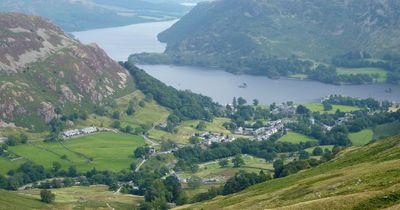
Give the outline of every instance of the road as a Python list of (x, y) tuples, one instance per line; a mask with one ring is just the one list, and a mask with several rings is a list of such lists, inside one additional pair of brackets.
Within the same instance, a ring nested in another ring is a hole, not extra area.
[(0, 137), (0, 145), (2, 143), (6, 143), (4, 142), (8, 139), (4, 137)]
[(139, 171), (141, 166), (145, 163), (147, 159), (143, 159), (141, 163), (136, 167), (135, 172), (138, 172)]

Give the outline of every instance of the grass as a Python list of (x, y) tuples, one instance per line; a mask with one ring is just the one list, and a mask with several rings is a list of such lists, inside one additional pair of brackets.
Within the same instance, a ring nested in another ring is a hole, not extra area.
[(182, 122), (182, 124), (177, 127), (177, 132), (175, 133), (170, 133), (160, 130), (156, 129), (152, 130), (149, 134), (150, 139), (161, 140), (165, 140), (170, 139), (180, 144), (184, 144), (188, 143), (189, 138), (194, 134), (199, 133), (199, 134), (207, 132), (207, 131), (215, 133), (223, 133), (226, 135), (231, 135), (231, 132), (223, 127), (223, 123), (231, 121), (227, 118), (216, 118), (211, 122), (206, 122), (206, 127), (205, 131), (200, 131), (196, 129), (196, 127), (200, 121), (198, 120), (193, 120)]
[(307, 108), (313, 112), (322, 112), (330, 114), (334, 114), (337, 110), (340, 110), (342, 112), (351, 112), (359, 110), (359, 108), (357, 107), (352, 106), (338, 105), (332, 105), (332, 110), (328, 111), (324, 111), (324, 108), (322, 104), (318, 103), (310, 103), (305, 105)]
[(0, 157), (0, 174), (6, 174), (8, 171), (17, 169), (19, 165), (20, 165), (26, 161), (24, 160), (12, 161), (6, 158), (2, 157)]
[(203, 178), (213, 178), (217, 177), (226, 179), (232, 176), (241, 170), (244, 170), (248, 172), (252, 172), (259, 173), (260, 170), (264, 170), (265, 172), (274, 170), (273, 169), (272, 163), (268, 163), (263, 159), (247, 155), (242, 155), (245, 162), (244, 166), (237, 168), (233, 168), (233, 164), (230, 160), (227, 168), (221, 168), (218, 163), (218, 161), (213, 161), (204, 163), (199, 165), (199, 171), (195, 173), (185, 172), (178, 174), (183, 178), (188, 178), (192, 176), (197, 176)]
[[(89, 163), (100, 170), (107, 170), (118, 171), (129, 167), (129, 166), (133, 161), (132, 155), (134, 150), (138, 147), (144, 145), (144, 140), (142, 137), (124, 134), (103, 133), (99, 134), (91, 135), (71, 140), (66, 142), (65, 145), (68, 148), (76, 152), (81, 153), (93, 159), (94, 160)], [(86, 170), (90, 168), (83, 166), (82, 169)]]
[(396, 121), (396, 122), (384, 124), (376, 126), (373, 130), (374, 131), (374, 135), (373, 137), (374, 139), (378, 139), (384, 137), (400, 134), (400, 121)]
[(351, 140), (352, 144), (356, 146), (360, 146), (365, 145), (370, 142), (373, 138), (374, 133), (373, 130), (369, 129), (365, 129), (359, 132), (349, 134), (349, 139)]
[(205, 193), (206, 192), (213, 187), (218, 187), (221, 185), (219, 184), (212, 184), (202, 185), (197, 188), (191, 188), (184, 184), (183, 185), (183, 189), (186, 194), (189, 198), (192, 198), (197, 195), (201, 193)]
[[(119, 171), (128, 168), (132, 162), (137, 161), (132, 156), (134, 149), (145, 144), (142, 137), (127, 134), (105, 133), (99, 133), (91, 135), (68, 140), (65, 142), (64, 146), (57, 142), (50, 143), (36, 142), (30, 144), (17, 146), (8, 148), (11, 151), (24, 158), (14, 163), (4, 158), (0, 158), (0, 162), (2, 166), (0, 172), (4, 174), (11, 169), (15, 169), (20, 164), (27, 160), (30, 160), (47, 168), (51, 168), (54, 161), (60, 162), (64, 169), (65, 169), (74, 164), (80, 172), (84, 172), (95, 167), (99, 170), (104, 170)], [(67, 156), (67, 159), (61, 159), (63, 155)]]
[(310, 154), (312, 154), (313, 150), (317, 147), (323, 148), (321, 149), (323, 150), (327, 149), (331, 151), (332, 151), (332, 150), (334, 147), (334, 145), (322, 145), (324, 146), (319, 146), (311, 147), (304, 150), (306, 151)]
[[(111, 202), (117, 202), (121, 203), (132, 204), (137, 203), (143, 200), (143, 198), (138, 196), (124, 195), (116, 194), (110, 191), (108, 191), (108, 187), (104, 185), (95, 185), (91, 186), (77, 186), (65, 188), (55, 189), (50, 190), (56, 195), (56, 203), (70, 203), (81, 202), (98, 201), (104, 204)], [(39, 199), (40, 195), (40, 189), (30, 189), (28, 190), (19, 191), (20, 194), (30, 196)]]
[(131, 209), (140, 202), (143, 201), (143, 197), (129, 195), (115, 194), (113, 192), (107, 191), (107, 186), (97, 185), (99, 186), (81, 187), (75, 187), (56, 189), (52, 189), (51, 191), (56, 194), (55, 202), (51, 204), (46, 204), (40, 201), (40, 189), (35, 189), (15, 192), (0, 190), (0, 209), (16, 209), (20, 210), (41, 209), (127, 209), (125, 210)]
[(40, 199), (32, 198), (27, 196), (21, 195), (15, 192), (6, 191), (4, 190), (0, 190), (0, 209), (5, 209), (3, 210), (10, 209), (26, 210), (31, 209), (49, 209), (53, 207), (54, 208), (55, 206), (48, 205), (43, 203), (38, 200)]
[(373, 75), (375, 74), (379, 76), (376, 78), (378, 83), (379, 82), (382, 83), (386, 81), (387, 77), (387, 71), (381, 68), (367, 67), (365, 68), (339, 68), (337, 69), (337, 73), (340, 75), (349, 75), (354, 74), (352, 75), (361, 74)]
[(289, 132), (278, 140), (278, 142), (286, 142), (294, 144), (298, 144), (302, 142), (317, 142), (318, 140), (311, 137), (306, 136), (302, 134), (297, 133), (289, 131)]
[[(387, 207), (396, 205), (398, 201), (397, 195), (394, 196), (390, 193), (397, 192), (400, 186), (400, 147), (398, 146), (400, 141), (400, 136), (396, 136), (376, 142), (367, 146), (357, 148), (353, 147), (341, 152), (335, 159), (310, 170), (306, 170), (286, 177), (265, 182), (251, 187), (238, 193), (226, 196), (221, 196), (209, 201), (180, 207), (182, 209), (270, 209), (276, 208), (285, 209), (352, 209), (364, 204), (373, 207)], [(376, 199), (383, 195), (389, 195), (396, 198), (386, 200)]]
[[(134, 93), (127, 95), (116, 100), (117, 107), (113, 108), (111, 112), (117, 111), (121, 113), (121, 116), (119, 120), (121, 122), (121, 126), (124, 127), (130, 125), (134, 127), (142, 125), (142, 124), (151, 125), (159, 123), (166, 121), (166, 120), (170, 113), (167, 109), (159, 105), (154, 101), (145, 101), (145, 97), (141, 91), (135, 91)], [(108, 116), (104, 116), (90, 115), (87, 120), (78, 122), (77, 126), (82, 127), (94, 125), (100, 127), (110, 127), (115, 120)], [(138, 106), (140, 105), (135, 106), (135, 112), (133, 116), (129, 116), (125, 113), (128, 107), (130, 101), (137, 101), (135, 102), (144, 101), (144, 107)]]

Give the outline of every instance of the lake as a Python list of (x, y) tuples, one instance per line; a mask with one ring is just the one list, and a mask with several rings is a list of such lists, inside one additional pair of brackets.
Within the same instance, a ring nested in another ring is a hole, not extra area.
[(136, 53), (147, 52), (161, 53), (164, 52), (166, 45), (157, 41), (157, 34), (173, 25), (177, 20), (172, 21), (156, 22), (136, 24), (125, 26), (91, 30), (79, 32), (72, 32), (73, 35), (83, 43), (87, 44), (92, 43), (96, 43), (107, 52), (110, 57), (118, 61), (126, 61), (130, 54)]
[[(354, 85), (335, 86), (312, 81), (285, 78), (277, 80), (272, 80), (266, 77), (242, 75), (235, 75), (222, 71), (209, 68), (201, 68), (184, 66), (164, 65), (139, 65), (140, 68), (144, 69), (147, 73), (169, 85), (182, 90), (188, 90), (212, 97), (216, 101), (223, 104), (230, 103), (233, 97), (237, 97), (241, 96), (250, 101), (256, 98), (263, 104), (277, 103), (289, 101), (293, 101), (297, 103), (317, 102), (324, 97), (333, 94), (339, 94), (354, 97), (365, 98), (372, 97), (379, 100), (386, 100), (400, 102), (400, 86), (382, 84), (353, 86)], [(157, 34), (171, 26), (175, 21), (166, 21), (168, 22), (145, 23), (113, 28), (99, 29), (73, 33), (78, 39), (84, 43), (96, 43), (106, 51), (114, 60), (125, 61), (131, 53), (152, 52), (163, 52), (165, 49), (165, 45), (157, 41)], [(247, 88), (239, 88), (243, 83), (247, 83)], [(385, 93), (390, 88), (392, 89), (392, 93)]]

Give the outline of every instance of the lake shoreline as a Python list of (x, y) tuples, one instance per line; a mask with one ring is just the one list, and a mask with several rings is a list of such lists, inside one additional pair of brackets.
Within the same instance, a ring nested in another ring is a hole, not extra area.
[[(382, 84), (360, 85), (337, 85), (327, 84), (312, 80), (287, 77), (282, 77), (278, 79), (271, 79), (262, 75), (234, 74), (220, 68), (213, 68), (186, 66), (166, 65), (144, 65), (138, 64), (138, 66), (154, 77), (167, 84), (181, 90), (187, 90), (207, 96), (222, 104), (226, 104), (231, 103), (233, 97), (244, 97), (249, 103), (254, 99), (258, 99), (261, 104), (281, 103), (282, 102), (292, 101), (296, 103), (307, 103), (318, 102), (325, 97), (334, 94), (338, 94), (352, 97), (363, 98), (367, 98), (371, 97), (381, 101), (387, 100), (396, 102), (400, 102), (400, 86)], [(96, 43), (101, 47), (115, 60), (126, 61), (131, 54), (144, 53), (164, 53), (166, 45), (158, 41), (157, 36), (158, 34), (172, 25), (175, 21), (142, 23), (120, 27), (97, 29), (73, 34), (84, 43)], [(247, 84), (246, 88), (239, 88), (243, 83)], [(387, 89), (391, 89), (393, 93), (385, 93)]]

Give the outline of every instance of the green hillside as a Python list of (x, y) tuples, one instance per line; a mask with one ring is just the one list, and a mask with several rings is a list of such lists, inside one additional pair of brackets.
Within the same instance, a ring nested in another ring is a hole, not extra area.
[(0, 191), (0, 209), (19, 209), (23, 210), (34, 209), (51, 209), (51, 206), (43, 203), (38, 199), (31, 198), (31, 197), (20, 195), (18, 193), (9, 191), (1, 190)]
[[(132, 56), (130, 60), (141, 63), (171, 63), (181, 65), (190, 65), (222, 68), (229, 72), (268, 76), (274, 78), (281, 76), (302, 75), (309, 75), (308, 78), (330, 83), (346, 83), (359, 84), (385, 81), (387, 74), (385, 70), (375, 71), (355, 71), (332, 70), (321, 75), (311, 73), (316, 65), (323, 63), (330, 63), (333, 59), (351, 52), (366, 58), (376, 58), (383, 59), (385, 54), (399, 53), (398, 47), (400, 30), (399, 13), (400, 5), (399, 1), (374, 1), (352, 0), (348, 1), (340, 0), (325, 1), (317, 0), (284, 0), (280, 1), (262, 0), (221, 0), (201, 3), (170, 28), (159, 34), (158, 39), (168, 44), (165, 54), (140, 54)], [(349, 67), (375, 67), (377, 60), (367, 60), (356, 63), (344, 61), (345, 56), (337, 60), (336, 64)], [(381, 62), (380, 66), (390, 67)], [(358, 56), (349, 56), (354, 59)], [(365, 55), (359, 52), (367, 52)]]
[(251, 187), (241, 192), (231, 195), (218, 197), (212, 200), (196, 204), (181, 207), (180, 209), (264, 209), (268, 208), (291, 209), (379, 209), (400, 204), (400, 136), (388, 138), (366, 146), (357, 148), (350, 148), (340, 153), (335, 159), (310, 170), (306, 170), (284, 178), (276, 179), (260, 184)]
[(16, 12), (42, 16), (48, 18), (68, 32), (87, 30), (97, 28), (113, 27), (152, 21), (158, 21), (175, 19), (180, 17), (186, 13), (189, 8), (175, 3), (166, 2), (162, 3), (158, 2), (152, 3), (140, 0), (124, 0), (114, 1), (94, 0), (80, 1), (58, 0), (36, 0), (33, 2), (30, 0), (2, 0), (0, 3), (0, 12)]

